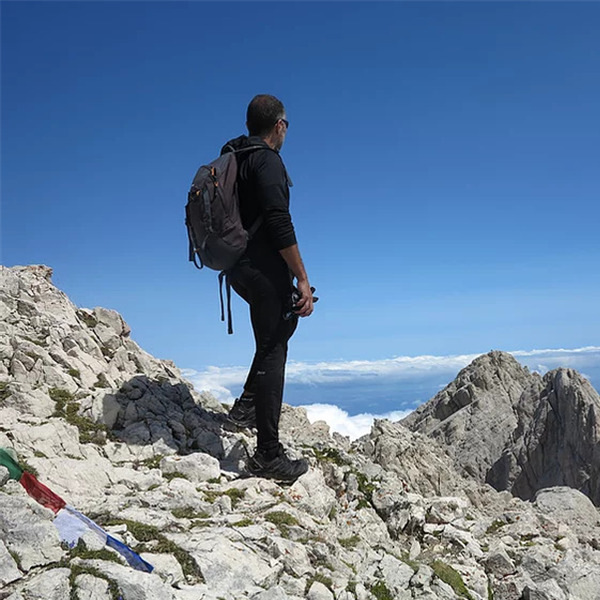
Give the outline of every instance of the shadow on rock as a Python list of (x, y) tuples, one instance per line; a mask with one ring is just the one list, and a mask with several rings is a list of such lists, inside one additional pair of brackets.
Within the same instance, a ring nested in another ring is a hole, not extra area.
[(116, 393), (107, 393), (101, 400), (101, 417), (113, 438), (128, 445), (154, 445), (157, 453), (186, 455), (201, 451), (218, 459), (224, 469), (238, 471), (237, 465), (246, 455), (245, 444), (238, 430), (227, 421), (223, 406), (210, 395), (198, 394), (185, 382), (173, 383), (165, 378), (151, 379), (144, 375), (138, 375), (124, 383)]

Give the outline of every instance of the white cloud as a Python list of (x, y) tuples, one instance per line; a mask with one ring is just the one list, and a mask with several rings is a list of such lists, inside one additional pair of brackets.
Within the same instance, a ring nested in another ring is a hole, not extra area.
[[(302, 362), (292, 362), (288, 364), (286, 372), (286, 382), (293, 384), (310, 384), (319, 385), (331, 383), (344, 383), (352, 381), (384, 378), (384, 377), (401, 380), (418, 379), (428, 375), (450, 374), (452, 378), (461, 369), (477, 358), (479, 354), (437, 356), (427, 355), (411, 357), (403, 356), (373, 361), (339, 361), (312, 363)], [(540, 359), (539, 367), (549, 369), (564, 366), (576, 368), (580, 365), (589, 365), (591, 360), (598, 365), (600, 360), (600, 347), (591, 346), (577, 349), (545, 349), (526, 351), (521, 350), (510, 352), (521, 362), (533, 368), (536, 359)], [(183, 371), (199, 390), (216, 390), (220, 395), (224, 394), (231, 398), (230, 388), (242, 388), (247, 372), (247, 367), (239, 366), (220, 367), (210, 366), (201, 371), (189, 369)]]
[[(291, 384), (320, 385), (331, 383), (346, 383), (352, 381), (384, 378), (405, 379), (422, 378), (423, 376), (445, 372), (454, 374), (473, 360), (479, 355), (473, 355), (398, 357), (373, 361), (339, 361), (312, 363), (300, 362), (289, 362), (286, 369), (286, 381)], [(247, 374), (247, 367), (236, 366), (222, 367), (209, 366), (202, 371), (184, 368), (183, 373), (194, 385), (199, 390), (209, 390), (221, 399), (231, 400), (232, 396), (228, 388), (238, 388), (240, 392)]]
[[(286, 381), (290, 384), (319, 386), (324, 389), (329, 384), (373, 383), (374, 386), (386, 383), (401, 387), (402, 382), (427, 381), (437, 377), (436, 386), (440, 377), (447, 376), (447, 383), (453, 380), (457, 373), (475, 359), (479, 354), (435, 356), (428, 355), (411, 357), (404, 356), (372, 361), (339, 361), (312, 363), (289, 362), (286, 373)], [(558, 367), (574, 368), (581, 372), (593, 371), (600, 372), (600, 347), (591, 346), (575, 349), (553, 349), (519, 350), (511, 352), (521, 363), (542, 374)], [(237, 366), (222, 367), (210, 366), (201, 371), (189, 369), (182, 371), (199, 391), (210, 391), (222, 402), (230, 403), (240, 393), (247, 374), (247, 367)], [(398, 419), (408, 413), (388, 413), (388, 415), (402, 414), (394, 417), (368, 414), (350, 415), (340, 408), (331, 404), (314, 404), (305, 406), (311, 419), (321, 419), (326, 421), (332, 429), (351, 437), (357, 437), (368, 431), (374, 418), (384, 417)]]
[(302, 406), (306, 409), (308, 418), (311, 423), (318, 421), (324, 421), (329, 425), (330, 429), (343, 435), (348, 436), (353, 440), (362, 436), (368, 434), (375, 419), (388, 419), (392, 421), (396, 421), (401, 419), (408, 415), (411, 411), (394, 411), (380, 415), (376, 415), (365, 413), (351, 416), (345, 411), (336, 406), (327, 404), (313, 404)]

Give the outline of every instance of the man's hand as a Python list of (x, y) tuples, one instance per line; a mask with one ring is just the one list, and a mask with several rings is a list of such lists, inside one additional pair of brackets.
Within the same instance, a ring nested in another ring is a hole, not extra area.
[(295, 314), (301, 317), (306, 317), (313, 313), (314, 305), (312, 291), (308, 280), (299, 280), (297, 283), (297, 288), (301, 295), (301, 297), (296, 304)]
[(308, 279), (297, 244), (292, 245), (279, 251), (297, 280), (296, 286), (301, 296), (297, 303), (294, 313), (300, 317), (306, 317), (313, 313), (314, 308), (313, 291), (310, 286)]

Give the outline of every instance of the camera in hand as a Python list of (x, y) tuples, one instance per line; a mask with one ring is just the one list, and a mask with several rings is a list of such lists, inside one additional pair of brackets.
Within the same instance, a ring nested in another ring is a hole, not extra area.
[[(294, 316), (296, 316), (296, 312), (298, 309), (298, 303), (302, 296), (299, 290), (295, 286), (291, 296), (291, 305), (290, 310), (284, 313), (284, 319), (288, 320)], [(318, 297), (313, 296), (313, 303), (318, 301)], [(310, 289), (313, 294), (316, 290), (316, 288), (312, 287)]]

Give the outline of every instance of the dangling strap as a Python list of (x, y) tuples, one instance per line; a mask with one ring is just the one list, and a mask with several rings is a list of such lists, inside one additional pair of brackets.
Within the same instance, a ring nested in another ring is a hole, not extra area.
[[(188, 206), (186, 206), (186, 217), (185, 222), (187, 230), (189, 243), (188, 256), (189, 261), (193, 262), (197, 269), (201, 269), (204, 267), (202, 260), (199, 255), (196, 251), (196, 245), (195, 247), (193, 232), (189, 223)], [(188, 195), (188, 199), (191, 194), (191, 191)], [(201, 262), (198, 265), (198, 259)]]
[(233, 334), (233, 329), (231, 305), (231, 286), (229, 276), (229, 274), (225, 271), (220, 272), (218, 277), (219, 281), (219, 290), (221, 313), (221, 321), (225, 321), (223, 295), (223, 280), (225, 280), (227, 307), (227, 318), (228, 334)]

